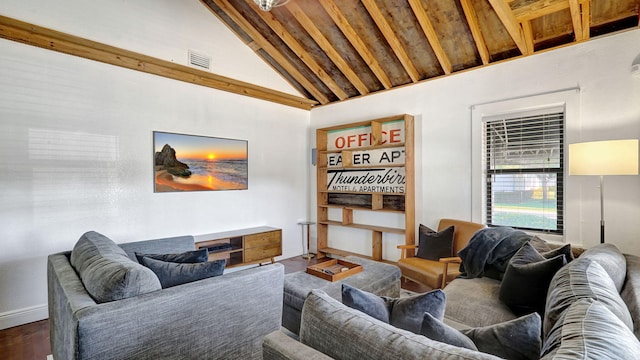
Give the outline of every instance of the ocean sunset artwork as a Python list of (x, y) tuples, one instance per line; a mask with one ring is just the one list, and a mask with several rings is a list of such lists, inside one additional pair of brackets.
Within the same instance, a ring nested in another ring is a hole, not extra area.
[(243, 190), (248, 188), (248, 143), (244, 140), (231, 139), (194, 135), (190, 135), (153, 131), (154, 147), (154, 168), (155, 192), (201, 191), (216, 190)]

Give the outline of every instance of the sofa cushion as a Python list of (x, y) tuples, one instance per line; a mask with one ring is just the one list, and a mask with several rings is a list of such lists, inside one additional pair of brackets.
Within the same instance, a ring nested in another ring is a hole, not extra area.
[[(456, 279), (443, 289), (447, 299), (444, 322), (457, 328), (466, 327), (478, 327), (501, 323), (518, 317), (503, 303), (499, 299), (500, 282), (490, 278), (484, 278), (464, 279)], [(473, 303), (473, 307), (468, 305)]]
[(449, 257), (453, 256), (453, 242), (455, 227), (451, 226), (441, 231), (437, 232), (421, 224), (419, 225), (419, 243), (416, 256), (420, 258), (437, 261), (441, 258)]
[(350, 307), (359, 310), (379, 320), (405, 330), (415, 333), (419, 333), (423, 314), (428, 312), (440, 320), (443, 319), (446, 299), (444, 293), (440, 290), (436, 290), (403, 298), (395, 298), (380, 296), (358, 289), (347, 284), (342, 284), (342, 303)]
[(544, 344), (542, 352), (544, 360), (553, 359), (632, 359), (638, 359), (640, 355), (640, 343), (626, 325), (603, 304), (591, 298), (584, 298), (575, 302), (563, 313), (554, 326)]
[(118, 300), (131, 297), (161, 289), (161, 285), (157, 276), (149, 269), (133, 261), (115, 242), (103, 235), (94, 231), (89, 231), (81, 236), (75, 245), (71, 253), (70, 262), (80, 277), (85, 288), (95, 301), (100, 303)]
[(459, 360), (468, 359), (499, 359), (497, 357), (435, 341), (420, 335), (403, 330), (382, 322), (359, 311), (348, 307), (319, 290), (312, 290), (307, 297), (302, 310), (300, 333), (300, 341), (305, 344), (335, 359), (353, 360), (372, 359), (401, 359), (405, 360), (422, 359), (455, 359)]
[(605, 270), (599, 263), (587, 258), (580, 257), (557, 272), (550, 284), (545, 312), (544, 325), (544, 333), (546, 337), (565, 310), (576, 301), (583, 298), (590, 298), (599, 301), (613, 313), (632, 331), (633, 323), (629, 310), (616, 290), (616, 286)]
[(627, 265), (627, 277), (622, 291), (620, 295), (625, 303), (626, 303), (631, 315), (635, 322), (634, 327), (634, 332), (637, 338), (640, 339), (640, 263), (640, 256), (625, 254)]
[(558, 251), (559, 255), (555, 255), (556, 252), (551, 253), (554, 257), (547, 259), (536, 250), (530, 243), (527, 243), (511, 258), (500, 287), (499, 298), (502, 301), (518, 316), (536, 312), (542, 315), (544, 311), (547, 293), (552, 278), (559, 269), (566, 264), (566, 256)]
[(166, 288), (221, 275), (223, 274), (226, 261), (225, 259), (208, 262), (194, 263), (180, 263), (160, 261), (143, 255), (142, 260), (142, 264), (152, 270), (157, 276), (160, 281), (162, 288)]
[(201, 249), (188, 251), (180, 253), (158, 254), (147, 254), (143, 253), (135, 252), (135, 256), (139, 263), (142, 263), (142, 257), (148, 257), (153, 259), (167, 262), (182, 263), (197, 263), (204, 262), (208, 261), (208, 251), (205, 247)]
[(605, 244), (599, 244), (585, 251), (579, 258), (587, 258), (598, 262), (610, 276), (614, 283), (619, 294), (622, 289), (626, 276), (626, 272), (627, 268), (626, 264), (626, 260), (623, 254), (619, 251), (615, 245), (607, 243)]

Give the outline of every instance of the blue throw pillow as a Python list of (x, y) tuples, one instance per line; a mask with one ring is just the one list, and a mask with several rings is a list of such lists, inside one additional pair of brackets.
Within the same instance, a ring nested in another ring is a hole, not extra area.
[(376, 295), (356, 288), (346, 284), (342, 284), (342, 302), (347, 306), (358, 310), (383, 322), (388, 323), (396, 327), (419, 334), (423, 315), (426, 311), (431, 314), (436, 318), (440, 320), (444, 319), (444, 312), (446, 300), (444, 292), (440, 289), (425, 293), (403, 298), (393, 298)]
[(223, 259), (209, 262), (195, 263), (182, 263), (166, 262), (147, 257), (142, 257), (142, 264), (152, 270), (158, 278), (163, 289), (174, 286), (207, 278), (222, 275), (227, 261)]
[(139, 263), (142, 263), (142, 257), (148, 257), (153, 259), (162, 261), (166, 262), (181, 263), (197, 263), (204, 262), (208, 261), (208, 252), (207, 248), (204, 248), (196, 250), (180, 253), (164, 254), (145, 254), (136, 252), (135, 255)]

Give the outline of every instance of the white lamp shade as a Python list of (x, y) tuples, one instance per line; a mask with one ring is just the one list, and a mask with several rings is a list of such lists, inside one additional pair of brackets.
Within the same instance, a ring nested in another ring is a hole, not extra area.
[(639, 139), (600, 141), (569, 144), (569, 175), (637, 175), (639, 164)]

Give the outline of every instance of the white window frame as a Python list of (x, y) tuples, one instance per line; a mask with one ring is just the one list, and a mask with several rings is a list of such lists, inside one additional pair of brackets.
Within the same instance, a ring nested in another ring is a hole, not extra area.
[(573, 191), (575, 187), (570, 185), (570, 180), (568, 176), (568, 144), (575, 142), (579, 139), (580, 119), (580, 88), (572, 88), (547, 93), (474, 105), (471, 109), (471, 136), (472, 140), (471, 155), (472, 170), (471, 174), (472, 194), (471, 205), (472, 221), (486, 223), (486, 216), (484, 212), (486, 205), (486, 187), (484, 183), (486, 176), (483, 160), (483, 120), (509, 114), (518, 114), (530, 112), (537, 112), (544, 109), (564, 108), (565, 116), (564, 151), (564, 202), (563, 206), (564, 230), (562, 235), (532, 232), (548, 240), (564, 242), (579, 235), (579, 210), (577, 204), (567, 200), (577, 198), (578, 194)]

